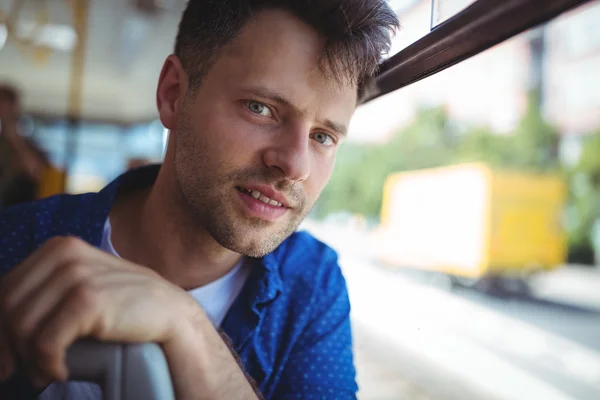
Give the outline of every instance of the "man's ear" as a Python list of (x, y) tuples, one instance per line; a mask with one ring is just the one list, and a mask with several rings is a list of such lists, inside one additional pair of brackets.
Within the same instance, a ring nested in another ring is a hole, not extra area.
[(174, 55), (170, 55), (166, 60), (163, 66), (158, 83), (157, 94), (157, 106), (161, 122), (168, 130), (176, 130), (177, 128), (179, 117), (188, 86), (188, 77), (178, 57)]

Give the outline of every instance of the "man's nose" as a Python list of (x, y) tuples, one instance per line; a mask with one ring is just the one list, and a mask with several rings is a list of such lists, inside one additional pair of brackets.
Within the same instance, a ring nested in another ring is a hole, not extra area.
[(305, 181), (308, 177), (310, 173), (310, 153), (309, 149), (310, 141), (308, 129), (300, 126), (290, 127), (279, 134), (272, 137), (274, 141), (264, 153), (263, 157), (263, 161), (267, 167), (279, 169), (283, 174), (285, 178), (291, 181)]

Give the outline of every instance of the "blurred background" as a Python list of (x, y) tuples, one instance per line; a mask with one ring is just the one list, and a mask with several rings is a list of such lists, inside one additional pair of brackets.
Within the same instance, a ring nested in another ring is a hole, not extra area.
[[(350, 139), (339, 151), (337, 165), (329, 185), (303, 227), (338, 250), (351, 295), (360, 399), (598, 399), (600, 393), (600, 136), (600, 1), (594, 0), (440, 73), (361, 106), (352, 121)], [(98, 190), (127, 169), (162, 159), (168, 134), (157, 119), (154, 99), (157, 80), (163, 60), (171, 51), (184, 0), (0, 0), (0, 196), (2, 205), (61, 192), (78, 193)], [(475, 1), (461, 0), (390, 0), (403, 25), (395, 40), (390, 57), (429, 33), (431, 29)], [(3, 151), (4, 141), (21, 150), (20, 182), (29, 182), (29, 191), (12, 197), (5, 166), (12, 165), (15, 152)]]

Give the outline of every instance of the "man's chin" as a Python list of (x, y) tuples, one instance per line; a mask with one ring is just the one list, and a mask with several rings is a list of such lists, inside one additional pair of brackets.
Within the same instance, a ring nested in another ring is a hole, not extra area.
[(279, 246), (283, 240), (277, 242), (273, 241), (255, 240), (241, 240), (237, 241), (233, 240), (226, 243), (222, 243), (223, 247), (240, 254), (246, 256), (254, 258), (261, 258), (275, 250)]
[(286, 229), (273, 229), (272, 223), (261, 221), (258, 224), (254, 223), (249, 226), (243, 226), (232, 227), (228, 234), (223, 237), (214, 237), (222, 246), (232, 251), (249, 257), (258, 258), (265, 256), (273, 251), (286, 239), (295, 231), (291, 226)]

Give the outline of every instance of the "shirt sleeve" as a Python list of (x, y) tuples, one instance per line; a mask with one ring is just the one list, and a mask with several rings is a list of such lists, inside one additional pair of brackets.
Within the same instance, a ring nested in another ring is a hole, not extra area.
[(26, 205), (18, 205), (9, 209), (0, 211), (0, 277), (6, 272), (14, 267), (25, 259), (32, 252), (32, 244), (29, 225), (32, 221), (32, 218), (36, 218), (36, 211), (28, 209)]
[[(27, 218), (27, 211), (18, 206), (8, 210), (0, 212), (0, 280), (7, 271), (14, 267), (25, 258), (28, 253), (30, 243), (26, 235), (25, 225), (28, 221)], [(26, 377), (19, 375), (14, 375), (7, 380), (0, 383), (0, 399), (13, 400), (21, 399), (25, 400), (37, 398), (41, 391), (33, 389)]]
[(287, 362), (275, 391), (274, 399), (301, 399), (305, 400), (316, 399), (356, 399), (357, 386), (355, 369), (353, 360), (351, 326), (350, 321), (350, 305), (345, 281), (336, 260), (335, 266), (316, 296), (314, 316), (294, 348)]

